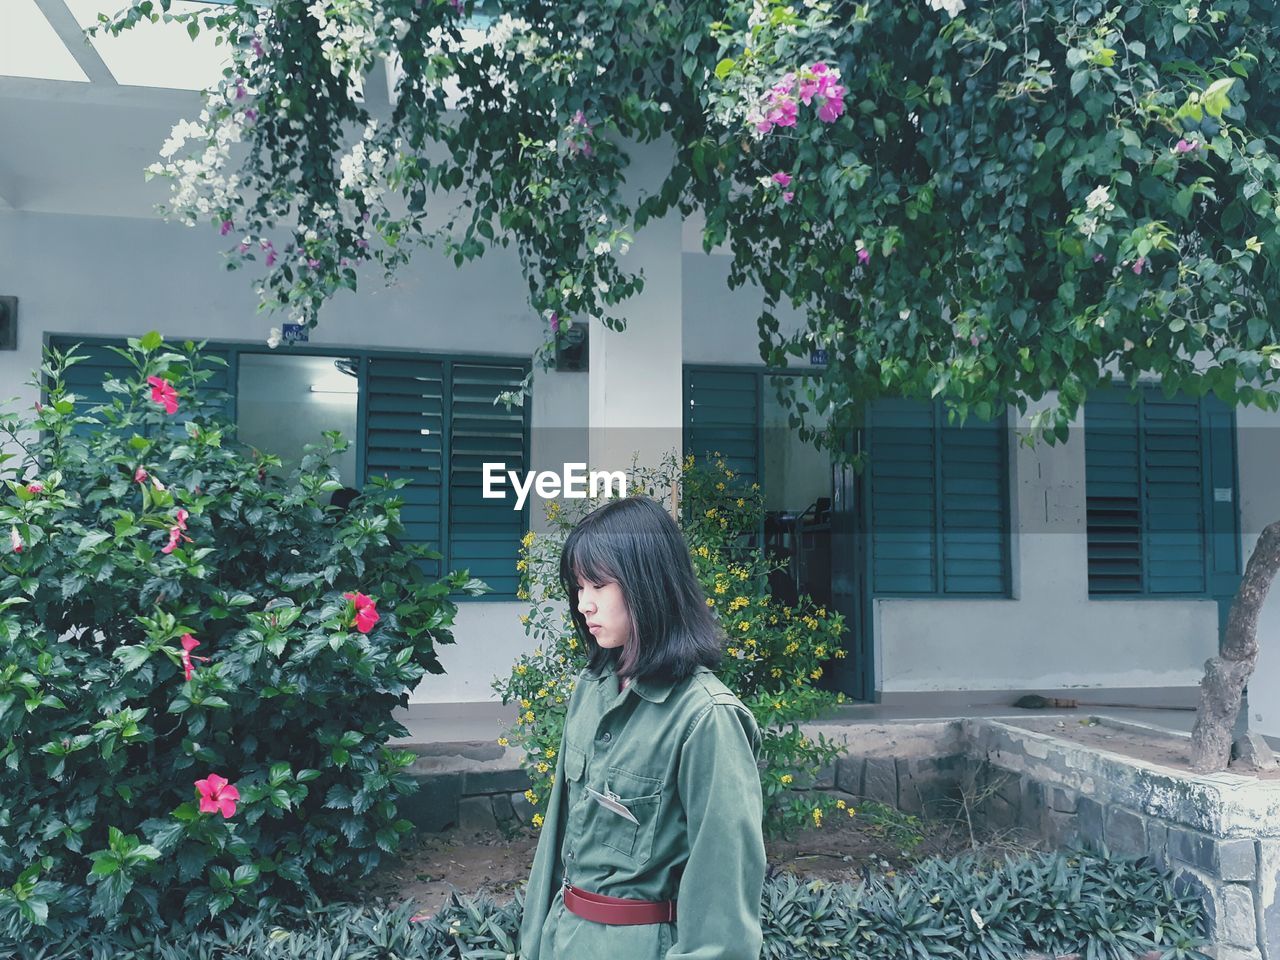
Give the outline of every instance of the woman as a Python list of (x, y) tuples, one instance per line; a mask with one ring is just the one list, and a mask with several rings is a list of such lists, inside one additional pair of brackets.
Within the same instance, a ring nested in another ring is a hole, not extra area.
[(573, 623), (590, 657), (569, 702), (554, 780), (526, 894), (520, 957), (530, 960), (758, 960), (761, 945), (760, 900), (765, 871), (761, 791), (757, 766), (761, 738), (752, 714), (711, 672), (720, 659), (720, 634), (692, 569), (687, 547), (673, 519), (655, 502), (642, 496), (611, 501), (592, 512), (570, 534), (562, 551), (560, 575), (569, 598)]

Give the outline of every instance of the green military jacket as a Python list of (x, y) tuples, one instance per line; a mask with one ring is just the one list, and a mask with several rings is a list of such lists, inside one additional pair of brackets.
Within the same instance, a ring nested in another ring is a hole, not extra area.
[[(612, 661), (599, 672), (582, 671), (570, 700), (554, 780), (528, 886), (521, 932), (520, 960), (758, 960), (761, 947), (760, 903), (766, 865), (762, 833), (762, 797), (757, 763), (761, 740), (755, 720), (738, 698), (705, 667), (679, 683), (637, 680), (620, 692)], [(566, 911), (562, 895), (564, 881), (593, 893), (636, 899), (677, 901), (677, 923), (629, 925), (598, 924)], [(637, 825), (597, 802), (586, 788), (618, 797), (638, 821)]]

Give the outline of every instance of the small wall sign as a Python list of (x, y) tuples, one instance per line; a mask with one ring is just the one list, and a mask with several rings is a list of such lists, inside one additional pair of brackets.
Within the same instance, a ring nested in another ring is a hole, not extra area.
[(825, 349), (813, 349), (810, 355), (810, 364), (815, 366), (828, 364), (828, 351)]
[(282, 341), (289, 343), (305, 343), (309, 342), (309, 329), (305, 324), (291, 323), (283, 323), (281, 329)]

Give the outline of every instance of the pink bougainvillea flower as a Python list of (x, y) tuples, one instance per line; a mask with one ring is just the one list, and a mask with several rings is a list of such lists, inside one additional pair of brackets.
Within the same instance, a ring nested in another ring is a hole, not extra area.
[(369, 596), (357, 592), (355, 593), (345, 593), (344, 598), (353, 602), (355, 609), (355, 616), (353, 624), (359, 632), (366, 634), (370, 632), (379, 620), (380, 617), (376, 609), (376, 602)]
[(162, 378), (153, 375), (148, 377), (147, 381), (151, 388), (151, 398), (152, 402), (163, 405), (167, 414), (175, 414), (178, 409), (178, 395), (172, 384)]
[(553, 334), (558, 334), (560, 327), (560, 319), (557, 312), (553, 312), (549, 319), (550, 328)]
[(250, 123), (254, 123), (258, 117), (258, 112), (255, 108), (250, 108), (245, 110), (244, 114), (245, 122)]
[(789, 174), (780, 171), (773, 174), (771, 179), (776, 183), (784, 187), (788, 186), (792, 182), (792, 178)]
[(28, 484), (26, 488), (29, 493), (36, 494), (43, 492), (44, 488), (42, 484), (38, 482), (33, 482)]
[[(844, 113), (845, 107), (843, 100), (834, 96), (825, 99), (823, 103), (819, 108), (818, 115), (823, 122), (832, 123)], [(843, 92), (842, 88), (837, 87), (836, 89)]]
[(784, 191), (782, 195), (782, 199), (784, 203), (790, 203), (794, 196), (794, 191)]
[(320, 260), (313, 258), (308, 258), (307, 262), (307, 266), (311, 269), (316, 269), (320, 264)]
[(1092, 260), (1096, 263), (1101, 263), (1105, 258), (1102, 253), (1095, 253)]
[(1183, 154), (1195, 151), (1199, 146), (1198, 141), (1194, 140), (1188, 141), (1185, 139), (1180, 139), (1174, 147), (1175, 153)]
[(200, 813), (213, 813), (220, 812), (226, 820), (236, 813), (236, 803), (240, 798), (238, 789), (221, 776), (212, 773), (205, 779), (196, 781), (195, 785), (200, 794), (199, 809)]
[(1141, 275), (1147, 263), (1146, 257), (1138, 257), (1131, 269), (1135, 275)]
[(256, 57), (263, 58), (266, 56), (264, 49), (259, 38), (254, 37), (251, 42), (251, 48)]
[(234, 229), (233, 221), (229, 219), (226, 219), (221, 222), (220, 231), (220, 235), (225, 236)]
[(16, 526), (11, 526), (10, 537), (12, 552), (17, 553), (23, 552), (24, 546), (24, 542)]
[(189, 517), (189, 513), (184, 508), (178, 508), (175, 514), (175, 522), (169, 531), (169, 541), (162, 549), (162, 553), (168, 554), (173, 552), (178, 545), (179, 541), (192, 542), (192, 540), (185, 532), (187, 528), (186, 521)]
[(193, 660), (208, 662), (208, 658), (201, 656), (193, 656), (192, 652), (196, 647), (200, 646), (200, 642), (194, 639), (190, 633), (182, 635), (181, 644), (183, 648), (182, 659), (184, 674), (184, 681), (190, 681), (193, 675)]
[(870, 251), (864, 246), (858, 246), (857, 251), (857, 259), (859, 264), (866, 265), (870, 259)]

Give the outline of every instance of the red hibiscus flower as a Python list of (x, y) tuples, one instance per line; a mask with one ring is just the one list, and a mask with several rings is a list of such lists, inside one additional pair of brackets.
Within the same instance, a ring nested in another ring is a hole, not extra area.
[(196, 781), (195, 785), (200, 794), (199, 809), (200, 813), (211, 813), (220, 812), (226, 820), (236, 813), (236, 803), (240, 798), (238, 789), (221, 776), (212, 773), (205, 779)]
[(193, 660), (208, 662), (208, 657), (193, 656), (191, 652), (201, 644), (189, 633), (182, 635), (181, 644), (183, 648), (182, 659), (184, 674), (184, 681), (191, 681), (194, 671)]
[(366, 634), (370, 632), (379, 620), (380, 617), (376, 609), (376, 602), (370, 596), (358, 593), (345, 593), (344, 598), (353, 602), (355, 607), (355, 615), (353, 624), (359, 632)]
[(151, 388), (151, 398), (152, 402), (163, 405), (167, 414), (175, 414), (178, 409), (178, 395), (172, 384), (162, 378), (155, 376), (148, 376), (147, 381)]
[(185, 532), (187, 528), (186, 521), (190, 515), (184, 508), (178, 508), (175, 514), (175, 523), (169, 530), (169, 541), (162, 549), (162, 553), (168, 554), (173, 552), (178, 545), (179, 541), (192, 542), (192, 540)]

